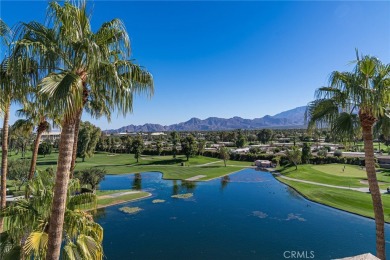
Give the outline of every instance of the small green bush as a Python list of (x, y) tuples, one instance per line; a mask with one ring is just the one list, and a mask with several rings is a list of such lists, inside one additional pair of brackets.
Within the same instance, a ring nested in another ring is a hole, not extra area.
[(341, 157), (342, 155), (342, 151), (340, 150), (335, 150), (333, 155), (337, 157)]

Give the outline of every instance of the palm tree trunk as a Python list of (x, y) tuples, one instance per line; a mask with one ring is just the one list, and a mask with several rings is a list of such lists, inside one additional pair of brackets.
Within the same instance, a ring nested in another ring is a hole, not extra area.
[(39, 125), (38, 127), (37, 136), (35, 141), (34, 143), (34, 147), (31, 162), (30, 169), (28, 177), (28, 180), (31, 180), (33, 177), (35, 172), (37, 160), (38, 155), (38, 151), (41, 137), (45, 129), (41, 129)]
[[(10, 104), (9, 101), (6, 105), (5, 109), (3, 126), (2, 147), (2, 152), (1, 173), (1, 197), (0, 208), (2, 209), (6, 207), (6, 180), (8, 164), (8, 144), (9, 128), (8, 123), (9, 125)], [(3, 230), (3, 218), (0, 218), (0, 234)]]
[(78, 113), (76, 119), (75, 126), (75, 130), (73, 147), (72, 156), (72, 160), (70, 170), (70, 178), (73, 178), (73, 174), (76, 162), (77, 156), (77, 149), (78, 137), (81, 120), (82, 112), (83, 110), (81, 109)]
[(387, 259), (386, 258), (385, 249), (385, 239), (384, 220), (383, 203), (382, 205), (381, 195), (379, 187), (376, 176), (375, 163), (373, 141), (373, 134), (372, 132), (373, 126), (376, 120), (373, 116), (365, 113), (359, 113), (359, 115), (362, 127), (365, 155), (365, 164), (368, 181), (372, 199), (375, 219), (376, 229), (376, 253), (377, 257), (383, 260)]
[(71, 122), (65, 122), (62, 129), (59, 147), (59, 152), (55, 184), (54, 189), (54, 193), (50, 217), (48, 237), (48, 249), (46, 257), (46, 260), (59, 260), (64, 220), (64, 219), (69, 178), (69, 173), (72, 157), (73, 146), (75, 130), (75, 121)]

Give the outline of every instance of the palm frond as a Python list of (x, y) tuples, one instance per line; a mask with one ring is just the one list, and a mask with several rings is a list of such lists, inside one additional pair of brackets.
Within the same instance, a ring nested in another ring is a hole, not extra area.
[(53, 73), (43, 79), (40, 83), (41, 88), (40, 92), (48, 95), (52, 100), (54, 102), (53, 107), (58, 111), (62, 111), (65, 119), (73, 118), (79, 109), (82, 108), (82, 93), (83, 89), (81, 77), (76, 74), (71, 72), (58, 73), (60, 74)]
[(101, 244), (96, 242), (96, 240), (89, 236), (84, 235), (80, 235), (78, 239), (77, 240), (77, 246), (82, 254), (86, 259), (102, 259), (103, 255), (103, 250)]
[(83, 193), (81, 194), (75, 195), (71, 197), (70, 198), (67, 203), (67, 207), (72, 210), (81, 208), (88, 209), (92, 207), (96, 207), (97, 203), (97, 198), (95, 194), (91, 193)]
[(47, 248), (48, 238), (48, 234), (44, 232), (32, 232), (27, 238), (24, 245), (23, 249), (26, 255), (30, 255), (33, 254), (36, 256), (44, 256)]

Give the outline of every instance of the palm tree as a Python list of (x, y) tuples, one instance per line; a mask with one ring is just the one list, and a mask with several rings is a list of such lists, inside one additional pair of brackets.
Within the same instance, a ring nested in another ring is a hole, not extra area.
[(27, 147), (31, 144), (32, 140), (31, 136), (33, 129), (33, 128), (22, 119), (18, 119), (10, 128), (10, 132), (9, 136), (10, 142), (10, 147), (16, 150), (16, 155), (20, 150), (21, 152), (21, 156), (24, 160), (27, 149)]
[[(8, 231), (2, 234), (0, 250), (0, 255), (2, 259), (45, 259), (48, 242), (49, 219), (50, 219), (51, 204), (53, 199), (54, 177), (53, 173), (45, 172), (37, 172), (36, 177), (29, 181), (27, 188), (32, 196), (28, 199), (24, 198), (17, 201), (1, 211), (1, 214), (6, 217), (5, 227)], [(80, 187), (78, 179), (73, 179), (70, 183), (67, 193), (68, 198), (66, 206), (64, 227), (63, 254), (66, 259), (102, 259), (103, 251), (101, 246), (103, 235), (103, 230), (100, 225), (94, 222), (92, 216), (82, 209), (96, 204), (96, 196), (91, 193), (86, 193), (77, 195), (73, 195)]]
[[(92, 73), (100, 77), (88, 79), (83, 86), (83, 107), (78, 113), (76, 120), (75, 138), (73, 148), (71, 171), (72, 175), (76, 164), (78, 134), (84, 107), (92, 116), (98, 118), (103, 115), (110, 119), (110, 111), (116, 108), (122, 111), (123, 113), (132, 112), (134, 94), (147, 94), (150, 98), (154, 90), (152, 75), (148, 71), (128, 60), (122, 60), (115, 56), (109, 54), (108, 59), (111, 63), (102, 63), (98, 69)], [(111, 49), (106, 46), (111, 46), (113, 41), (119, 40), (110, 38), (99, 44), (100, 49)], [(95, 34), (97, 38), (102, 37), (100, 34), (106, 33), (104, 27)], [(118, 88), (118, 93), (113, 93), (109, 86), (115, 86), (116, 83)], [(130, 87), (127, 91), (123, 91), (126, 86)], [(127, 34), (124, 30), (123, 34)]]
[(19, 125), (25, 129), (30, 132), (36, 127), (37, 132), (36, 137), (34, 141), (33, 151), (31, 160), (30, 169), (28, 175), (28, 180), (31, 180), (34, 175), (36, 167), (39, 146), (41, 139), (42, 134), (46, 131), (50, 129), (50, 124), (48, 121), (50, 118), (53, 119), (54, 123), (58, 121), (58, 119), (52, 112), (48, 107), (49, 103), (40, 96), (39, 93), (35, 93), (35, 102), (25, 101), (23, 108), (17, 111), (17, 115), (20, 117), (25, 117), (25, 119), (20, 119), (17, 121)]
[[(3, 59), (0, 65), (0, 76), (1, 80), (0, 83), (1, 109), (3, 116), (2, 143), (1, 181), (1, 197), (0, 208), (4, 208), (6, 205), (6, 183), (8, 155), (9, 121), (11, 102), (16, 102), (24, 98), (24, 97), (29, 90), (29, 84), (36, 78), (31, 76), (33, 73), (35, 65), (32, 60), (27, 60), (15, 54), (12, 41), (13, 37), (13, 33), (3, 20), (0, 19), (0, 35), (4, 49), (5, 48), (7, 57)], [(0, 234), (2, 231), (3, 222), (1, 217), (0, 220)]]
[[(321, 88), (317, 90), (317, 99), (309, 104), (307, 111), (307, 116), (309, 120), (309, 127), (319, 123), (328, 123), (335, 131), (340, 133), (354, 130), (358, 124), (363, 136), (365, 155), (365, 166), (372, 198), (376, 225), (376, 245), (377, 257), (381, 259), (385, 259), (385, 246), (384, 219), (383, 208), (380, 191), (376, 177), (374, 152), (373, 145), (373, 126), (379, 118), (384, 116), (390, 101), (390, 64), (387, 65), (383, 64), (376, 58), (371, 56), (359, 56), (357, 52), (357, 58), (356, 65), (353, 72), (340, 72), (336, 71), (331, 74), (329, 87)], [(352, 111), (350, 114), (344, 111)]]
[[(24, 24), (21, 30), (22, 38), (18, 41), (17, 50), (21, 55), (35, 58), (40, 61), (40, 69), (49, 73), (39, 84), (40, 94), (47, 96), (52, 105), (54, 111), (61, 115), (62, 119), (60, 124), (62, 129), (59, 147), (59, 153), (53, 203), (50, 222), (48, 249), (46, 259), (59, 259), (66, 201), (66, 193), (73, 160), (74, 147), (81, 115), (83, 109), (88, 102), (92, 100), (90, 107), (102, 108), (103, 113), (114, 109), (125, 114), (132, 111), (133, 93), (153, 92), (151, 75), (128, 60), (130, 53), (130, 44), (128, 35), (121, 21), (117, 19), (104, 23), (96, 33), (92, 33), (85, 1), (81, 1), (78, 7), (66, 1), (63, 6), (55, 2), (49, 2), (48, 16), (52, 29), (35, 22)], [(149, 80), (148, 89), (141, 83)]]

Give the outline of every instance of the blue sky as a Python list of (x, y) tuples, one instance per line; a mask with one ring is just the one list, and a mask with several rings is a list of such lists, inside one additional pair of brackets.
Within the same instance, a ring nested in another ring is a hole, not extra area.
[[(335, 70), (351, 70), (356, 48), (362, 53), (376, 56), (386, 63), (390, 63), (390, 2), (352, 2), (286, 1), (252, 2), (168, 2), (96, 1), (89, 2), (92, 12), (92, 25), (95, 30), (104, 22), (118, 17), (123, 20), (131, 38), (133, 58), (153, 74), (155, 82), (155, 94), (151, 100), (141, 96), (136, 98), (134, 105), (134, 112), (125, 117), (113, 115), (110, 125), (106, 119), (92, 120), (87, 114), (82, 119), (91, 121), (104, 129), (111, 129), (130, 124), (159, 123), (164, 125), (182, 122), (194, 117), (204, 119), (211, 116), (228, 118), (238, 116), (250, 119), (276, 113), (304, 105), (313, 99), (315, 89), (326, 84), (329, 74)], [(1, 16), (10, 26), (20, 21), (44, 21), (47, 3), (43, 1), (20, 2), (1, 1)], [(13, 106), (11, 122), (15, 120), (16, 106)]]

